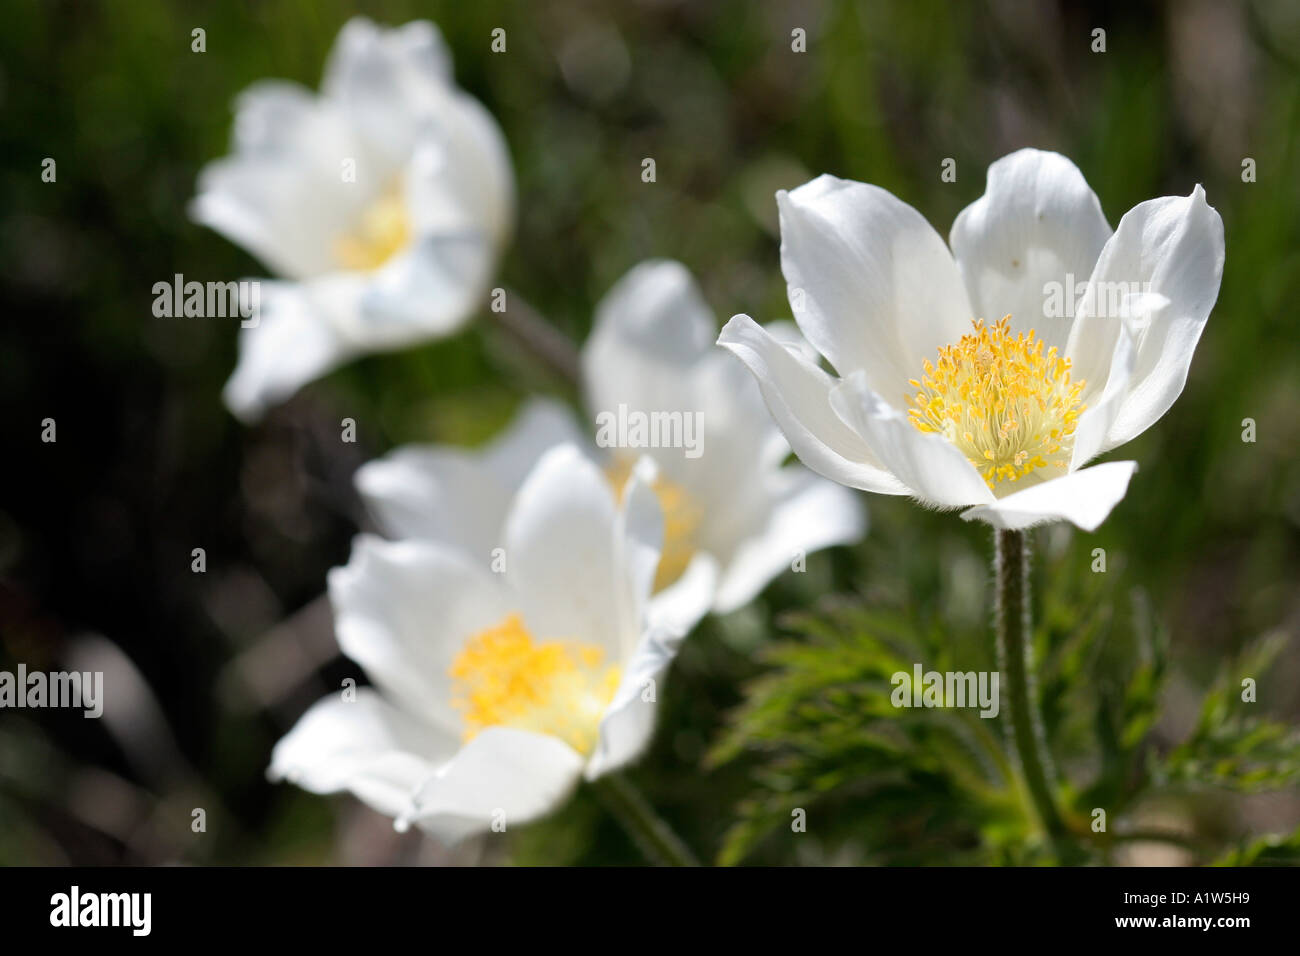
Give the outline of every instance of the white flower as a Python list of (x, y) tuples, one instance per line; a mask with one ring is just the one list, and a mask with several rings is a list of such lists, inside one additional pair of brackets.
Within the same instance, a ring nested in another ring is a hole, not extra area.
[(454, 87), (450, 56), (435, 26), (422, 20), (389, 30), (357, 17), (343, 27), (327, 62), (319, 95), (288, 81), (262, 81), (245, 90), (237, 100), (232, 154), (203, 168), (191, 215), (256, 255), (281, 281), (261, 282), (259, 316), (241, 332), (239, 363), (223, 394), (230, 410), (247, 421), (355, 355), (449, 335), (462, 326), (483, 298), (513, 219), (513, 179), (502, 131), (480, 103)]
[(1224, 259), (1223, 225), (1198, 184), (1190, 196), (1149, 200), (1128, 211), (1113, 234), (1080, 170), (1059, 154), (1025, 149), (991, 165), (985, 195), (958, 215), (950, 237), (952, 252), (918, 212), (879, 187), (822, 176), (790, 193), (779, 192), (782, 266), (798, 325), (839, 377), (779, 343), (743, 314), (733, 317), (717, 340), (741, 359), (757, 379), (769, 408), (800, 459), (815, 471), (851, 487), (912, 497), (935, 508), (971, 507), (962, 516), (1011, 530), (1060, 519), (1093, 531), (1123, 497), (1136, 462), (1084, 464), (1140, 434), (1166, 412), (1184, 387), (1192, 354), (1217, 296)]
[[(666, 537), (657, 586), (669, 586), (694, 560), (712, 560), (720, 567), (714, 610), (725, 613), (749, 602), (771, 579), (814, 550), (859, 539), (865, 531), (865, 514), (857, 495), (796, 465), (781, 467), (790, 450), (764, 406), (758, 388), (738, 364), (712, 346), (716, 324), (688, 271), (677, 262), (654, 261), (641, 264), (619, 281), (598, 306), (594, 329), (582, 353), (584, 400), (593, 420), (617, 421), (619, 414), (679, 413), (680, 436), (696, 439), (698, 456), (685, 447), (595, 447), (563, 405), (534, 398), (502, 437), (482, 450), (468, 451), (440, 446), (407, 446), (358, 470), (356, 485), (385, 534), (395, 538), (449, 539), (486, 561), (499, 538), (507, 502), (543, 450), (565, 441), (581, 445), (618, 487), (639, 454), (653, 459), (658, 468), (653, 486), (666, 516)], [(690, 436), (686, 427), (698, 411), (701, 433)], [(798, 337), (793, 328), (779, 331), (783, 338)]]
[(497, 818), (509, 826), (539, 817), (560, 804), (581, 778), (594, 779), (629, 763), (645, 748), (653, 731), (657, 693), (683, 635), (706, 611), (713, 588), (709, 566), (699, 565), (666, 596), (650, 597), (662, 535), (662, 515), (639, 467), (630, 478), (621, 505), (603, 474), (576, 449), (567, 445), (546, 453), (515, 496), (501, 534), (507, 568), (498, 575), (474, 557), (441, 540), (388, 541), (359, 535), (349, 565), (330, 572), (329, 589), (340, 647), (364, 669), (375, 688), (358, 690), (354, 701), (335, 695), (316, 704), (275, 748), (269, 773), (320, 794), (348, 790), (375, 809), (449, 841), (489, 829)]

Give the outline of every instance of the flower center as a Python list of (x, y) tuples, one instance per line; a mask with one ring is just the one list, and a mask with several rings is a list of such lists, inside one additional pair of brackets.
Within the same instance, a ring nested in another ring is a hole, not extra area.
[(463, 715), (465, 741), (489, 726), (506, 726), (551, 735), (566, 741), (577, 751), (587, 755), (595, 746), (601, 718), (620, 682), (621, 672), (617, 666), (603, 666), (604, 649), (562, 640), (535, 642), (518, 613), (512, 613), (496, 626), (483, 631), (469, 639), (448, 670), (454, 682), (452, 704)]
[[(702, 510), (690, 495), (679, 485), (659, 473), (651, 487), (658, 500), (664, 519), (664, 541), (654, 583), (655, 591), (661, 590), (677, 580), (689, 564), (696, 551), (694, 541), (703, 517)], [(621, 503), (627, 481), (635, 465), (634, 461), (621, 455), (606, 467), (606, 476)]]
[(404, 195), (399, 185), (393, 185), (364, 208), (352, 231), (336, 238), (334, 246), (335, 257), (343, 268), (355, 271), (371, 271), (376, 270), (409, 244), (411, 237), (411, 225)]
[(940, 348), (937, 363), (925, 360), (923, 379), (908, 382), (920, 391), (908, 399), (908, 416), (914, 426), (923, 432), (938, 433), (958, 447), (979, 471), (993, 491), (1001, 481), (1014, 482), (1044, 468), (1065, 469), (1069, 463), (1078, 418), (1086, 407), (1079, 399), (1085, 381), (1071, 382), (1069, 359), (1060, 356), (1055, 346), (1046, 351), (1033, 330), (1012, 336), (1009, 314), (992, 326), (975, 319), (973, 334), (964, 335), (958, 343)]

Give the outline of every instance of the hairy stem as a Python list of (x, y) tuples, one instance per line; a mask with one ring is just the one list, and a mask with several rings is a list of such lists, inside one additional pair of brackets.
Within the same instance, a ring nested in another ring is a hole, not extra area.
[(1053, 772), (1038, 711), (1033, 669), (1028, 544), (1024, 531), (995, 531), (996, 545), (996, 614), (998, 658), (1008, 696), (1011, 724), (1009, 735), (1019, 762), (1023, 778), (1041, 825), (1053, 843), (1059, 845), (1067, 831), (1056, 803), (1052, 784)]
[(607, 808), (619, 821), (648, 860), (654, 864), (666, 866), (700, 866), (699, 861), (681, 839), (662, 818), (658, 816), (643, 795), (623, 774), (615, 772), (602, 776), (591, 785)]

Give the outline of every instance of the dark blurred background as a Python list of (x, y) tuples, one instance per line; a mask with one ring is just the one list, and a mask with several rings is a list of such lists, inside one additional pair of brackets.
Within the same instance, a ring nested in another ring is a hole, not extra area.
[[(393, 26), (419, 17), (436, 21), (454, 54), (457, 81), (497, 116), (512, 150), (520, 196), (518, 230), (501, 278), (576, 340), (585, 334), (597, 298), (642, 257), (677, 257), (697, 274), (720, 321), (742, 310), (762, 320), (787, 316), (772, 195), (823, 172), (880, 184), (920, 209), (944, 236), (958, 211), (982, 193), (987, 163), (1022, 145), (1060, 150), (1082, 168), (1112, 225), (1137, 201), (1203, 186), (1226, 226), (1224, 283), (1180, 400), (1162, 421), (1121, 453), (1142, 463), (1128, 495), (1097, 534), (1041, 533), (1039, 547), (1081, 575), (1102, 546), (1117, 585), (1141, 584), (1171, 634), (1174, 672), (1166, 716), (1173, 733), (1222, 657), (1270, 631), (1292, 639), (1300, 623), (1300, 363), (1295, 318), (1300, 282), (1300, 5), (1290, 1), (1118, 3), (556, 2), (71, 2), (19, 0), (6, 6), (0, 38), (0, 267), (6, 296), (0, 350), (0, 669), (101, 669), (122, 704), (101, 722), (60, 711), (0, 711), (0, 863), (636, 862), (636, 851), (585, 792), (559, 817), (501, 840), (444, 850), (343, 798), (320, 798), (264, 781), (270, 747), (309, 704), (356, 669), (336, 656), (322, 582), (364, 520), (349, 481), (359, 463), (407, 440), (478, 443), (502, 426), (530, 391), (575, 397), (483, 321), (447, 341), (356, 362), (308, 388), (250, 429), (231, 418), (219, 398), (235, 357), (235, 321), (153, 317), (153, 284), (179, 273), (202, 282), (265, 275), (260, 263), (185, 216), (199, 166), (227, 151), (234, 95), (259, 78), (286, 77), (315, 88), (338, 28), (356, 12)], [(986, 620), (987, 530), (889, 498), (870, 497), (873, 531), (862, 547), (812, 557), (807, 575), (785, 575), (751, 608), (701, 626), (677, 664), (655, 749), (633, 776), (703, 854), (716, 847), (749, 783), (743, 764), (702, 774), (699, 762), (755, 669), (754, 650), (780, 630), (779, 613), (840, 591), (976, 624)], [(1300, 708), (1300, 645), (1293, 640), (1260, 685), (1261, 707), (1292, 722)], [(1233, 807), (1255, 829), (1293, 829), (1300, 817), (1293, 793)], [(811, 841), (777, 861), (863, 860)], [(339, 442), (339, 420), (357, 420), (358, 443)], [(507, 30), (507, 53), (490, 53), (490, 32)], [(641, 182), (642, 158), (656, 158), (657, 183)], [(193, 28), (206, 29), (206, 53), (190, 52)], [(807, 53), (791, 52), (792, 29), (807, 31)], [(957, 182), (940, 182), (941, 162), (956, 159)], [(44, 418), (56, 419), (57, 443), (40, 441)], [(207, 810), (207, 832), (191, 831), (193, 808)], [(57, 160), (57, 182), (41, 182), (44, 158)], [(1257, 442), (1242, 442), (1242, 419), (1256, 421)], [(1106, 30), (1106, 53), (1091, 52), (1095, 28)], [(193, 573), (191, 551), (202, 547), (208, 570)], [(1242, 182), (1244, 158), (1256, 161), (1257, 182)]]

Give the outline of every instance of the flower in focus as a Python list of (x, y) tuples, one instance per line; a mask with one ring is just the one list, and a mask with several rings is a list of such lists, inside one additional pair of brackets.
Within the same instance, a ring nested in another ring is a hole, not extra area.
[(632, 762), (648, 744), (654, 725), (656, 692), (684, 635), (706, 611), (714, 588), (709, 567), (700, 564), (667, 595), (651, 596), (662, 537), (662, 516), (646, 479), (650, 463), (634, 468), (620, 499), (603, 473), (576, 449), (566, 445), (545, 453), (514, 496), (502, 533), (504, 571), (495, 572), (445, 539), (392, 541), (359, 535), (348, 565), (330, 572), (329, 589), (340, 647), (366, 671), (374, 687), (355, 691), (355, 701), (334, 695), (317, 703), (273, 750), (270, 775), (320, 794), (348, 790), (374, 809), (450, 842), (487, 829), (502, 812), (508, 825), (537, 818), (561, 803), (581, 778), (594, 779)]
[(450, 335), (462, 326), (483, 298), (513, 219), (513, 179), (506, 145), (497, 123), (476, 100), (454, 87), (450, 55), (434, 25), (420, 20), (389, 30), (357, 17), (344, 26), (327, 61), (319, 95), (287, 81), (261, 81), (243, 92), (236, 102), (232, 153), (202, 169), (191, 215), (257, 256), (280, 280), (261, 283), (257, 320), (241, 331), (239, 362), (223, 393), (228, 406), (237, 416), (251, 421), (310, 381), (357, 355)]
[[(852, 492), (797, 465), (782, 466), (790, 450), (764, 406), (759, 390), (740, 366), (712, 346), (716, 323), (688, 271), (677, 262), (653, 261), (641, 264), (619, 281), (598, 306), (593, 331), (583, 350), (583, 392), (597, 435), (594, 445), (565, 407), (553, 401), (532, 399), (503, 436), (482, 450), (469, 451), (441, 446), (405, 446), (357, 471), (357, 486), (383, 531), (391, 537), (448, 539), (485, 560), (497, 544), (509, 500), (534, 462), (548, 448), (567, 442), (581, 445), (617, 490), (640, 455), (656, 464), (652, 486), (665, 515), (665, 536), (656, 589), (669, 588), (695, 562), (712, 562), (718, 566), (718, 586), (712, 609), (724, 613), (748, 603), (771, 579), (811, 551), (860, 539), (865, 530), (865, 510)], [(635, 416), (672, 415), (693, 447), (638, 447)], [(798, 339), (794, 328), (773, 327), (784, 342)], [(608, 442), (631, 419), (623, 445)]]
[(1223, 223), (1198, 185), (1188, 197), (1163, 197), (1130, 209), (1113, 233), (1078, 168), (1059, 154), (1026, 149), (1000, 159), (989, 168), (986, 193), (957, 216), (948, 247), (920, 214), (881, 188), (824, 175), (791, 192), (779, 192), (782, 267), (798, 326), (839, 377), (738, 314), (725, 326), (718, 342), (740, 358), (757, 379), (769, 408), (799, 458), (813, 470), (846, 485), (885, 494), (908, 495), (933, 508), (968, 508), (962, 516), (1012, 530), (1061, 519), (1093, 531), (1123, 497), (1136, 462), (1085, 463), (1144, 432), (1168, 410), (1184, 386), (1194, 350), (1218, 294), (1224, 259)]

